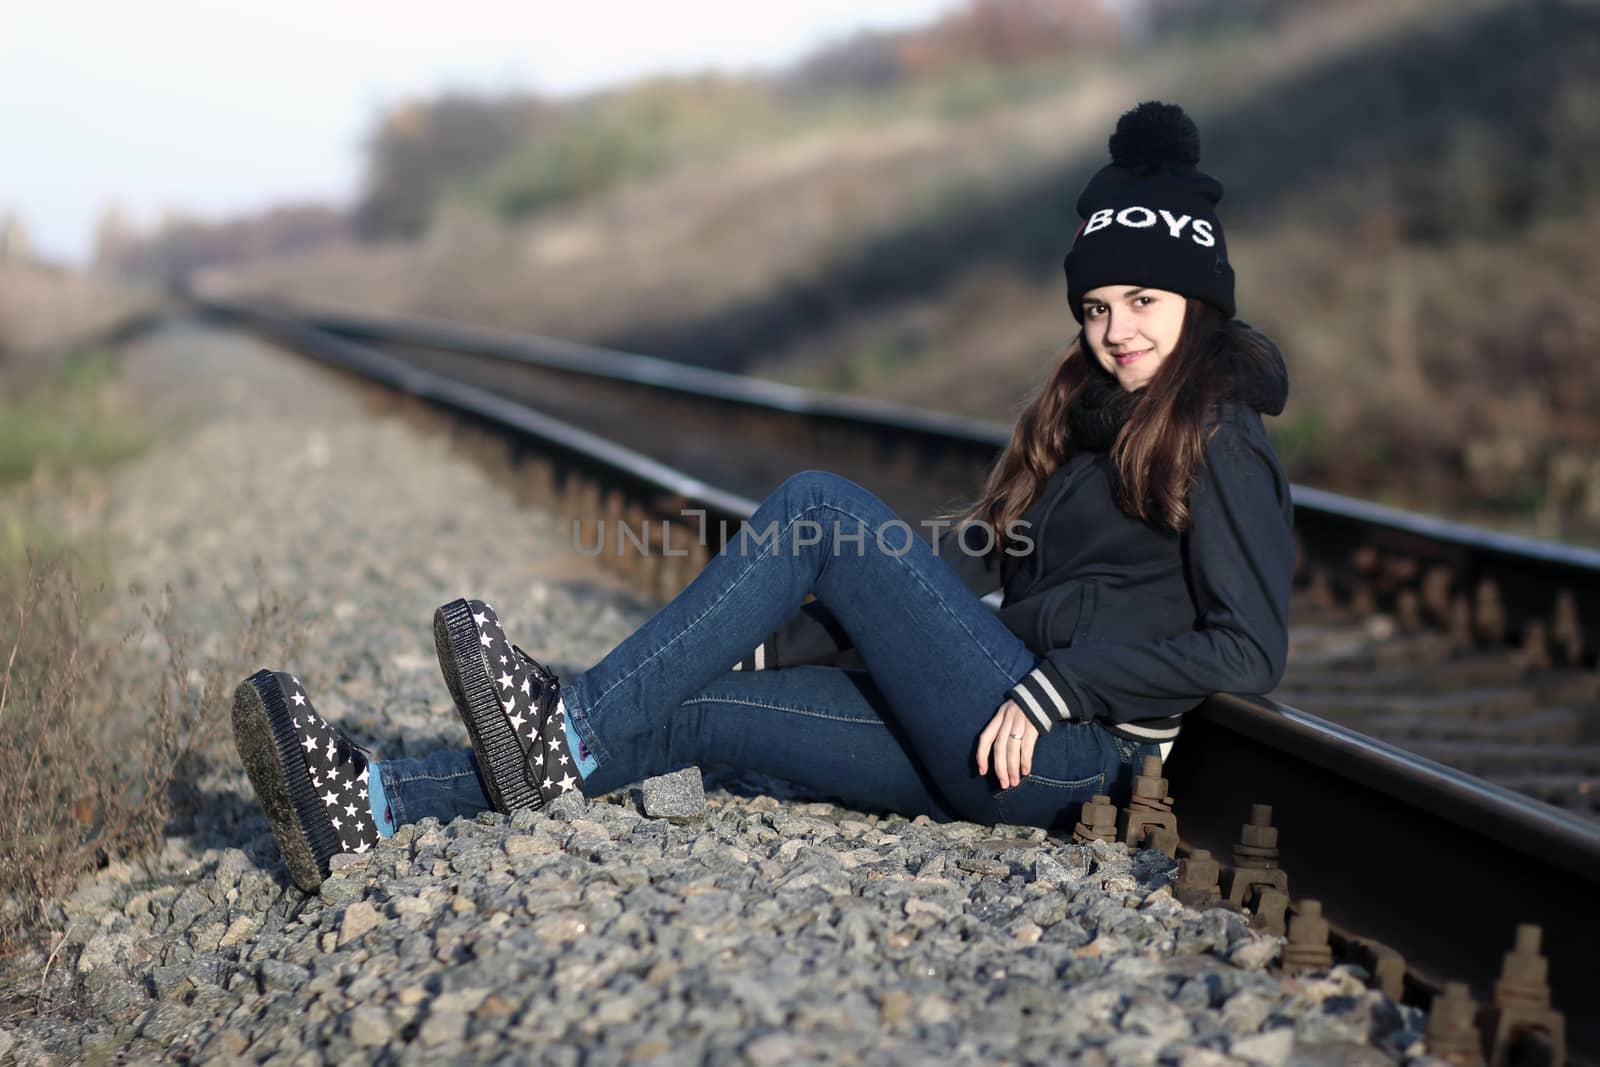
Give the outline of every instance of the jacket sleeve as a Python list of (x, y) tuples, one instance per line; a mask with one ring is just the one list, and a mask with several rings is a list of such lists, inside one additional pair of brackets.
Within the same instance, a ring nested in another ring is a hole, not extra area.
[(1194, 629), (1169, 638), (1135, 642), (1096, 642), (1091, 638), (1048, 653), (1009, 693), (1043, 733), (1057, 720), (1128, 722), (1182, 714), (1216, 691), (1262, 695), (1277, 685), (1286, 663), (1288, 606), (1295, 556), (1289, 483), (1259, 428), (1253, 433), (1229, 420), (1213, 435), (1190, 499), (1191, 525), (1184, 538), (1185, 566), (1198, 615)]
[[(837, 663), (839, 655), (854, 648), (850, 637), (829, 610), (816, 600), (805, 604), (770, 636), (733, 666), (733, 670), (758, 670), (817, 663)], [(986, 541), (977, 527), (967, 526), (961, 534), (967, 538), (964, 549), (954, 530), (942, 528), (938, 531), (937, 556), (952, 568), (972, 592), (980, 598), (999, 588), (1002, 583), (998, 551), (979, 552)]]

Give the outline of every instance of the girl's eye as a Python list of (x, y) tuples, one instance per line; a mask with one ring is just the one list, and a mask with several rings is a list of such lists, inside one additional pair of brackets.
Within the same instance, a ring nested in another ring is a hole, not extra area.
[(1086, 308), (1085, 313), (1086, 318), (1096, 318), (1104, 309), (1103, 304)]
[(1136, 299), (1140, 306), (1148, 306), (1154, 302), (1154, 298), (1146, 295), (1142, 295), (1136, 298)]

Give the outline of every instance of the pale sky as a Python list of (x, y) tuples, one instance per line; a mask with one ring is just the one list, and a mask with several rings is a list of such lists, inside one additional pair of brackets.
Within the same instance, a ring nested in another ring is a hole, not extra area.
[(617, 3), (577, 0), (461, 0), (421, 3), (411, 0), (283, 0), (247, 4), (202, 0), (0, 0), (0, 215), (20, 213), (42, 255), (79, 261), (91, 251), (95, 222), (112, 201), (143, 226), (169, 207), (206, 216), (234, 214), (295, 198), (347, 200), (358, 190), (362, 141), (388, 104), (441, 89), (498, 91), (523, 88), (553, 94), (584, 90), (653, 72), (772, 67), (859, 29), (916, 25), (958, 5), (956, 0), (684, 0)]

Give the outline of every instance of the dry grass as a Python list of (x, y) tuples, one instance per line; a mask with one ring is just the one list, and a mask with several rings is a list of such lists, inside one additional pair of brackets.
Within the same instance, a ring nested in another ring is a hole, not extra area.
[(1541, 536), (1593, 543), (1600, 538), (1600, 386), (1589, 365), (1600, 342), (1600, 305), (1593, 300), (1600, 278), (1593, 242), (1600, 239), (1600, 204), (1581, 214), (1547, 220), (1514, 240), (1464, 240), (1441, 246), (1411, 246), (1354, 239), (1342, 247), (1286, 232), (1250, 241), (1236, 253), (1250, 276), (1260, 324), (1281, 341), (1291, 360), (1294, 399), (1279, 426), (1281, 446), (1298, 478), (1356, 494)]
[[(228, 594), (228, 616), (207, 627), (223, 640), (202, 662), (193, 652), (202, 642), (178, 623), (169, 596), (145, 607), (138, 625), (113, 623), (138, 596), (114, 606), (103, 534), (106, 467), (141, 453), (154, 433), (122, 383), (119, 353), (100, 347), (62, 349), (56, 342), (111, 325), (136, 306), (129, 294), (50, 270), (7, 264), (8, 277), (30, 278), (32, 304), (1, 288), (11, 356), (0, 369), (0, 962), (51, 949), (62, 931), (49, 930), (50, 904), (100, 865), (133, 858), (159, 840), (169, 819), (195, 801), (190, 786), (212, 758), (227, 753), (224, 709), (239, 665), (293, 652), (302, 632), (290, 623), (295, 609), (259, 586), (251, 603)], [(0, 1000), (40, 977), (36, 969), (5, 967)]]
[[(104, 746), (104, 735), (84, 699), (90, 681), (104, 676), (110, 662), (109, 649), (90, 645), (84, 632), (87, 611), (83, 594), (64, 560), (29, 558), (23, 570), (0, 572), (0, 594), (6, 617), (0, 628), (0, 651), (7, 656), (0, 684), (0, 945), (10, 947), (23, 932), (44, 918), (44, 904), (105, 855), (150, 838), (160, 816), (149, 776), (124, 774), (119, 753)], [(158, 727), (157, 748), (167, 742), (158, 735), (171, 733), (170, 722)]]
[[(87, 873), (116, 859), (127, 860), (160, 840), (166, 820), (193, 800), (192, 786), (201, 770), (227, 753), (226, 708), (239, 663), (294, 656), (304, 632), (293, 623), (297, 609), (259, 584), (253, 603), (246, 606), (230, 592), (231, 619), (221, 651), (199, 663), (192, 654), (197, 638), (176, 623), (169, 596), (145, 610), (145, 625), (115, 637), (101, 635), (91, 619), (104, 590), (86, 595), (66, 558), (30, 558), (25, 569), (0, 573), (0, 656), (4, 656), (0, 687), (0, 949), (13, 952), (47, 936), (48, 906)], [(162, 649), (156, 659), (144, 650), (154, 645)]]

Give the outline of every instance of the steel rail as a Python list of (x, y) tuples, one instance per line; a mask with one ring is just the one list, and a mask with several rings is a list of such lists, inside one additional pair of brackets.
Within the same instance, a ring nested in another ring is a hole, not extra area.
[(1321, 899), (1333, 922), (1401, 951), (1411, 969), (1435, 985), (1444, 978), (1468, 981), (1481, 1001), (1487, 1000), (1518, 923), (1540, 923), (1557, 1007), (1565, 1007), (1572, 1046), (1600, 1059), (1600, 1021), (1588, 1009), (1600, 996), (1592, 955), (1600, 939), (1600, 829), (1584, 819), (1291, 707), (1263, 699), (1218, 694), (1189, 715), (1165, 769), (1184, 842), (1226, 858), (1254, 803), (1272, 803), (1282, 866), (1294, 899)]
[(870, 399), (829, 395), (787, 384), (686, 365), (674, 361), (554, 338), (416, 317), (376, 317), (345, 312), (298, 310), (293, 305), (268, 305), (274, 310), (336, 335), (379, 342), (397, 342), (506, 360), (750, 407), (827, 422), (971, 446), (986, 457), (1004, 447), (1010, 432), (1000, 423)]
[[(1579, 1061), (1600, 1062), (1600, 1017), (1588, 1010), (1600, 997), (1600, 984), (1590, 959), (1600, 935), (1600, 826), (1299, 710), (1266, 700), (1218, 694), (1191, 712), (1165, 769), (1186, 847), (1204, 847), (1225, 860), (1253, 803), (1270, 803), (1280, 835), (1281, 861), (1295, 899), (1322, 899), (1325, 912), (1338, 926), (1381, 941), (1405, 955), (1414, 975), (1431, 982), (1446, 978), (1468, 981), (1481, 1002), (1487, 999), (1517, 923), (1542, 924), (1555, 1007), (1566, 1012), (1569, 1050)], [(278, 311), (256, 306), (206, 301), (199, 306), (303, 353), (522, 437), (626, 485), (676, 496), (735, 526), (753, 513), (755, 501), (720, 490), (657, 461), (474, 386), (457, 383)]]
[[(831, 396), (797, 387), (574, 342), (431, 319), (285, 307), (278, 309), (334, 334), (377, 342), (400, 343), (483, 356), (775, 412), (962, 453), (990, 463), (1010, 438), (1008, 428), (998, 423), (867, 399)], [(1292, 486), (1297, 531), (1313, 558), (1348, 560), (1365, 548), (1451, 568), (1464, 588), (1474, 589), (1483, 581), (1494, 581), (1507, 613), (1509, 638), (1523, 637), (1527, 621), (1547, 619), (1557, 597), (1565, 593), (1574, 597), (1587, 665), (1594, 665), (1600, 634), (1600, 551), (1490, 530), (1300, 485)]]
[(633, 488), (659, 492), (705, 510), (711, 516), (742, 519), (753, 512), (758, 502), (723, 490), (636, 451), (615, 444), (605, 438), (475, 386), (460, 383), (318, 329), (285, 314), (217, 301), (197, 301), (197, 305), (213, 316), (242, 323), (284, 345), (361, 376), (533, 440), (567, 460), (603, 472)]
[[(405, 343), (498, 358), (786, 413), (944, 439), (996, 452), (1009, 441), (1009, 428), (996, 422), (869, 399), (828, 395), (791, 385), (685, 365), (668, 360), (542, 336), (411, 316), (379, 316), (282, 306), (277, 310), (332, 334), (375, 341)], [(1311, 513), (1344, 519), (1359, 527), (1375, 527), (1500, 557), (1515, 557), (1535, 563), (1589, 572), (1600, 579), (1600, 551), (1496, 531), (1296, 484), (1294, 491), (1296, 507)]]

